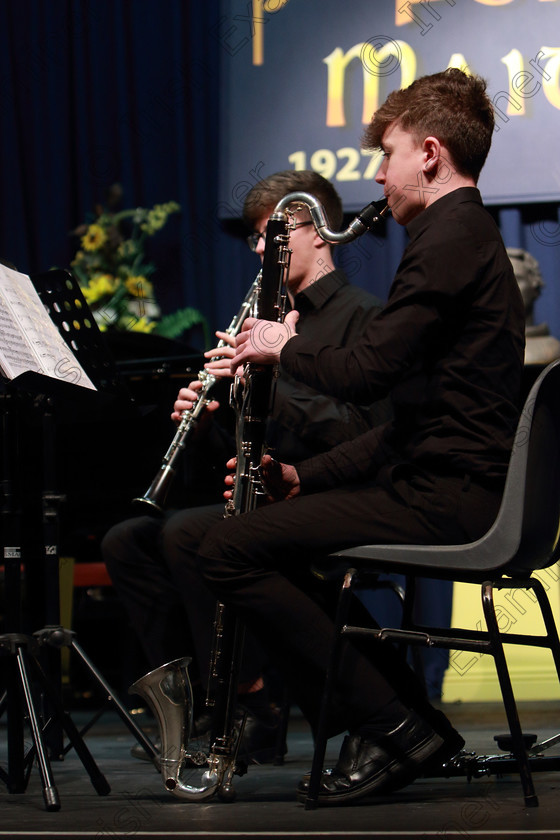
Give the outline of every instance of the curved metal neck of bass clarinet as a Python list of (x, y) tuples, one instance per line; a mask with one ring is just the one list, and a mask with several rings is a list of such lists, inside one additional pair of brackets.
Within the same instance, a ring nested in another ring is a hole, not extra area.
[(276, 206), (271, 218), (285, 219), (287, 215), (287, 208), (298, 203), (307, 207), (318, 234), (323, 240), (332, 244), (345, 244), (360, 236), (378, 222), (389, 212), (388, 204), (386, 198), (377, 201), (373, 201), (361, 210), (344, 231), (335, 231), (329, 228), (329, 223), (324, 208), (313, 195), (305, 192), (295, 192), (284, 196)]

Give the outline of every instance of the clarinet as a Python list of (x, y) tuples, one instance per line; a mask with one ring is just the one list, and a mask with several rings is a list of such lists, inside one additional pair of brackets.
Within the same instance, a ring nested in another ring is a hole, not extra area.
[[(176, 465), (180, 455), (186, 444), (188, 438), (195, 429), (204, 410), (210, 401), (208, 395), (218, 378), (206, 370), (198, 372), (198, 379), (203, 383), (198, 399), (190, 410), (184, 411), (172, 441), (163, 458), (159, 469), (148, 489), (144, 495), (133, 499), (133, 503), (140, 503), (149, 505), (152, 511), (163, 512), (169, 489), (176, 474)], [(238, 312), (231, 322), (225, 332), (231, 336), (236, 336), (240, 330), (245, 320), (254, 311), (261, 275), (260, 271), (248, 292)], [(227, 346), (227, 342), (221, 338), (216, 348), (221, 348)], [(212, 361), (217, 360), (221, 356), (213, 356)]]

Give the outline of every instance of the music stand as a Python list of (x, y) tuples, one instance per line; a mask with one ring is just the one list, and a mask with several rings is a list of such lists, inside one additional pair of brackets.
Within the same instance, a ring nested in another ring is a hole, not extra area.
[[(0, 778), (12, 793), (25, 793), (35, 755), (38, 762), (46, 810), (59, 811), (60, 802), (51, 770), (45, 736), (50, 737), (57, 758), (63, 758), (62, 731), (66, 734), (88, 774), (96, 791), (101, 795), (109, 794), (110, 788), (82, 738), (88, 727), (79, 732), (61, 701), (60, 670), (60, 649), (65, 646), (77, 653), (92, 679), (151, 758), (157, 755), (154, 745), (145, 735), (76, 641), (75, 633), (60, 625), (58, 533), (59, 506), (63, 497), (55, 491), (54, 424), (52, 406), (55, 401), (67, 403), (71, 410), (97, 408), (119, 397), (131, 401), (118, 377), (115, 365), (76, 280), (68, 271), (52, 271), (30, 278), (40, 299), (71, 353), (61, 353), (55, 373), (48, 376), (29, 370), (8, 381), (4, 376), (5, 389), (1, 399), (3, 429), (2, 530), (6, 599), (6, 633), (0, 635), (0, 654), (7, 657), (7, 686), (0, 703), (0, 715), (6, 709), (8, 720), (8, 770), (0, 769)], [(43, 457), (42, 525), (44, 553), (46, 607), (46, 626), (30, 635), (22, 631), (20, 510), (14, 478), (17, 474), (19, 441), (14, 414), (15, 403), (21, 394), (31, 396), (42, 411)], [(39, 713), (33, 677), (46, 703), (50, 717)], [(31, 727), (32, 747), (26, 751), (24, 743), (25, 714)], [(47, 673), (39, 657), (45, 650), (49, 653)], [(81, 387), (82, 374), (94, 387)]]

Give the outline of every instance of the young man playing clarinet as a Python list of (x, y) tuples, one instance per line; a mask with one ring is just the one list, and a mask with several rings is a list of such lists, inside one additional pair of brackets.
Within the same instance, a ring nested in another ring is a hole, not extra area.
[[(112, 579), (144, 651), (150, 670), (178, 656), (195, 655), (191, 677), (201, 697), (205, 696), (212, 646), (216, 599), (208, 589), (194, 563), (201, 539), (224, 518), (224, 501), (214, 505), (170, 511), (163, 520), (144, 515), (118, 524), (107, 533), (102, 544), (103, 556)], [(295, 213), (295, 227), (290, 236), (291, 259), (288, 284), (289, 306), (299, 313), (298, 331), (312, 339), (326, 336), (343, 347), (352, 345), (380, 310), (378, 298), (350, 284), (342, 271), (335, 269), (331, 246), (318, 236), (305, 208)], [(387, 403), (357, 405), (322, 394), (283, 373), (276, 382), (272, 412), (268, 423), (267, 441), (280, 459), (299, 460), (329, 449), (342, 439), (349, 439), (388, 419)], [(249, 191), (244, 204), (244, 219), (251, 233), (248, 244), (262, 259), (265, 230), (269, 215), (284, 196), (297, 191), (312, 193), (324, 207), (331, 225), (338, 229), (342, 222), (342, 203), (332, 184), (313, 171), (285, 171), (268, 176)], [(239, 758), (261, 763), (275, 757), (278, 715), (271, 711), (262, 677), (263, 657), (253, 638), (247, 633), (239, 690), (240, 705), (249, 711)], [(219, 403), (214, 398), (200, 417), (199, 431), (187, 445), (185, 460), (192, 459), (192, 449), (200, 446), (204, 435), (206, 448), (223, 446), (224, 431), (211, 421)], [(206, 352), (209, 359), (219, 355), (224, 358), (206, 363), (209, 371), (218, 377), (231, 377), (230, 364), (234, 351), (231, 338), (224, 332), (216, 333), (228, 346)], [(196, 380), (180, 390), (171, 417), (178, 424), (184, 411), (191, 411), (203, 384)], [(222, 461), (224, 472), (226, 459), (235, 451), (235, 444), (229, 437)], [(132, 748), (136, 757), (147, 757), (138, 745)], [(198, 733), (205, 724), (199, 719), (196, 723)], [(195, 711), (203, 713), (201, 705)]]

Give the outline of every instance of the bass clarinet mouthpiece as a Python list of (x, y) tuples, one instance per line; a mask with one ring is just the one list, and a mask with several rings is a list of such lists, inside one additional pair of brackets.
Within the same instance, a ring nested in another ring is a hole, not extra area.
[(357, 220), (359, 221), (368, 229), (382, 219), (390, 212), (388, 204), (388, 200), (385, 196), (383, 199), (370, 202), (357, 216)]
[(383, 199), (373, 201), (361, 210), (348, 227), (338, 238), (338, 242), (349, 242), (370, 230), (389, 212), (388, 200), (384, 197)]

